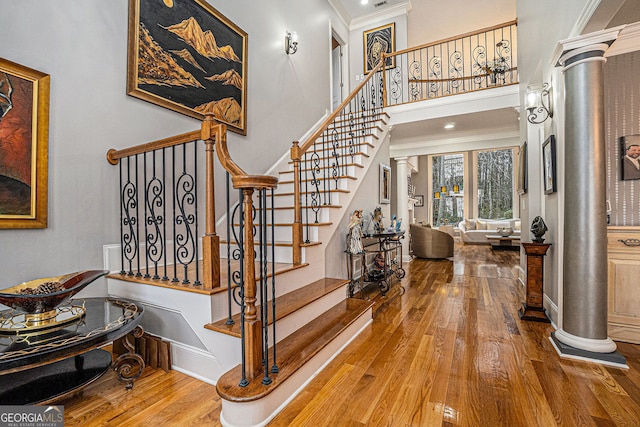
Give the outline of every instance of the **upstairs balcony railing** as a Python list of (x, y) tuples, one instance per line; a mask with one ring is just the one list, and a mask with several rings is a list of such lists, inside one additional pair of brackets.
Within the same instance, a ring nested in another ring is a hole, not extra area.
[(384, 55), (385, 66), (383, 70), (384, 94), (385, 106), (387, 107), (432, 99), (458, 94), (494, 88), (518, 83), (516, 46), (517, 42), (516, 30), (517, 20), (447, 39)]

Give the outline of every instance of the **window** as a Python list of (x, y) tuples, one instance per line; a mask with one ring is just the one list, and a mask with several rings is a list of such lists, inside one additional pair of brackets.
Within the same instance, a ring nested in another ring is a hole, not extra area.
[(433, 174), (432, 179), (434, 192), (433, 201), (433, 213), (432, 224), (437, 227), (441, 225), (450, 224), (457, 225), (464, 217), (463, 179), (464, 179), (464, 154), (446, 154), (448, 155), (435, 156), (432, 158)]
[(502, 150), (482, 151), (477, 154), (477, 185), (478, 217), (490, 219), (501, 219), (513, 217), (513, 149), (504, 149)]

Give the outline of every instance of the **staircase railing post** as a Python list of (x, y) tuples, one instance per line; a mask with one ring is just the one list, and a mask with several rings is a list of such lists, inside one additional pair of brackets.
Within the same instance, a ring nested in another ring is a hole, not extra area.
[(384, 65), (380, 68), (382, 68), (382, 104), (383, 108), (388, 106), (387, 102), (387, 98), (386, 77), (386, 59), (385, 52), (382, 52), (382, 56), (381, 61)]
[(253, 231), (254, 227), (253, 220), (253, 202), (252, 197), (254, 190), (253, 188), (243, 188), (243, 212), (244, 216), (243, 220), (244, 224), (243, 232), (244, 260), (244, 289), (245, 307), (244, 324), (245, 336), (244, 345), (246, 361), (246, 373), (247, 379), (252, 380), (259, 377), (263, 374), (262, 359), (262, 324), (257, 314), (256, 302), (257, 300), (257, 292), (255, 268), (255, 257), (254, 238)]
[(203, 278), (204, 288), (209, 289), (220, 287), (220, 244), (219, 237), (216, 233), (215, 220), (215, 192), (214, 169), (214, 151), (216, 142), (221, 138), (226, 138), (226, 127), (217, 123), (214, 118), (213, 114), (208, 113), (202, 123), (201, 134), (201, 138), (205, 144), (206, 170), (206, 177), (205, 190), (206, 196), (205, 219), (205, 234), (202, 238), (203, 264)]
[(293, 262), (294, 265), (298, 265), (302, 263), (302, 256), (301, 251), (303, 229), (301, 215), (302, 217), (302, 210), (300, 198), (301, 190), (300, 173), (301, 153), (298, 141), (294, 141), (291, 150), (291, 157), (293, 162), (294, 190), (294, 221), (292, 225)]

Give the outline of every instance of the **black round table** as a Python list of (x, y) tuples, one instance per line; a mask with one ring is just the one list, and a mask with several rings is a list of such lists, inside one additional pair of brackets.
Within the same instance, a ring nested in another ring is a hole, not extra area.
[[(111, 352), (98, 348), (132, 332), (137, 337), (142, 336), (143, 332), (140, 322), (144, 311), (144, 307), (129, 300), (112, 298), (87, 298), (71, 300), (71, 305), (84, 307), (85, 315), (75, 321), (56, 328), (40, 330), (32, 333), (9, 333), (0, 331), (0, 405), (23, 405), (50, 402), (84, 386), (98, 378), (112, 367), (121, 381), (130, 389), (135, 379), (141, 375), (144, 368), (144, 361), (141, 356), (135, 353), (133, 344), (125, 338), (124, 344), (128, 351), (112, 362)], [(3, 317), (8, 316), (11, 310), (0, 312)]]

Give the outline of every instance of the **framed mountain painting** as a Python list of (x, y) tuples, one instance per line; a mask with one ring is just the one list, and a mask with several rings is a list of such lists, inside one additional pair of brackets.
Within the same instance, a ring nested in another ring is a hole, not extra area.
[(128, 70), (127, 91), (130, 95), (201, 120), (207, 112), (213, 112), (217, 121), (227, 125), (231, 131), (246, 135), (247, 44), (248, 34), (231, 22), (204, 0), (130, 0)]

